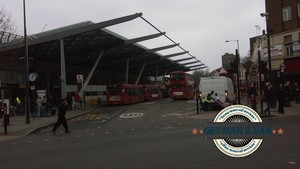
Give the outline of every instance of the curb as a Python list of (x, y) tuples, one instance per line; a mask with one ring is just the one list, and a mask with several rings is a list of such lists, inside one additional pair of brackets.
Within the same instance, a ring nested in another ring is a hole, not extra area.
[[(33, 134), (34, 133), (38, 132), (44, 129), (54, 125), (56, 122), (57, 121), (46, 124), (42, 124), (41, 126), (36, 127), (25, 134), (24, 136)], [(95, 108), (89, 111), (75, 116), (69, 117), (68, 116), (67, 121), (78, 117), (86, 115), (92, 113), (100, 108), (98, 107)]]

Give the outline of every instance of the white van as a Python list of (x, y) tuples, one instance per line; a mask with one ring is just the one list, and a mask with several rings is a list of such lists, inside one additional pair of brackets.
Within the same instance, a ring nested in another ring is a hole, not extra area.
[[(234, 104), (236, 103), (236, 99), (235, 95), (232, 81), (230, 78), (222, 76), (215, 76), (211, 77), (204, 77), (200, 79), (199, 88), (200, 97), (202, 100), (206, 97), (209, 92), (210, 94), (212, 90), (214, 93), (212, 96), (212, 98), (213, 98), (222, 102), (222, 103), (229, 102), (232, 104)], [(211, 103), (215, 103), (212, 99), (211, 101)]]

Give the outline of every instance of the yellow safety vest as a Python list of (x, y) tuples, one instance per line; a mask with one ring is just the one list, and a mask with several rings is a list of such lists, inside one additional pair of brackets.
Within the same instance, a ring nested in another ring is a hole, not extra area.
[(21, 103), (20, 99), (17, 97), (16, 96), (16, 101), (17, 103)]

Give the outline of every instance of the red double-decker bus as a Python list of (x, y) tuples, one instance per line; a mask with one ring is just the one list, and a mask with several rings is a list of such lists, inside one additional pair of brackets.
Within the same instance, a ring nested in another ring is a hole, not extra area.
[(152, 100), (156, 100), (161, 98), (161, 96), (160, 87), (157, 85), (145, 84), (144, 86), (143, 84), (144, 92), (144, 100), (148, 100), (146, 101)]
[(142, 85), (128, 84), (107, 84), (106, 87), (106, 101), (107, 105), (120, 105), (136, 103), (145, 101), (144, 100), (144, 96), (143, 87)]
[(194, 97), (194, 81), (192, 77), (192, 75), (185, 73), (187, 72), (179, 71), (175, 71), (170, 73), (170, 98), (175, 99), (190, 99)]

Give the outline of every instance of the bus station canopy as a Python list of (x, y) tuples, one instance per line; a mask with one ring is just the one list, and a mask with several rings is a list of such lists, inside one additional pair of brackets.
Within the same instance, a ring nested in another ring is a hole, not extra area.
[[(164, 75), (167, 70), (169, 72), (174, 70), (187, 71), (204, 68), (207, 67), (194, 57), (183, 58), (177, 61), (175, 60), (171, 60), (170, 57), (181, 55), (188, 52), (177, 53), (167, 56), (160, 55), (157, 51), (166, 49), (177, 46), (179, 44), (173, 44), (153, 49), (149, 49), (136, 43), (139, 42), (166, 35), (163, 31), (156, 34), (148, 35), (132, 39), (127, 39), (105, 28), (106, 27), (131, 20), (141, 16), (141, 12), (135, 14), (98, 23), (94, 23), (90, 21), (83, 22), (27, 36), (28, 52), (29, 58), (45, 62), (60, 64), (60, 57), (61, 53), (60, 44), (63, 39), (65, 60), (65, 64), (69, 65), (85, 67), (91, 67), (95, 62), (101, 51), (103, 51), (103, 55), (97, 67), (97, 69), (116, 72), (124, 72), (129, 57), (130, 64), (129, 69), (130, 74), (139, 74), (139, 73), (144, 63), (145, 64), (143, 76), (147, 76)], [(17, 38), (7, 43), (0, 44), (0, 54), (13, 54), (14, 57), (24, 57), (24, 38)], [(199, 63), (190, 67), (186, 64), (178, 63), (185, 60), (190, 60), (190, 63)]]

